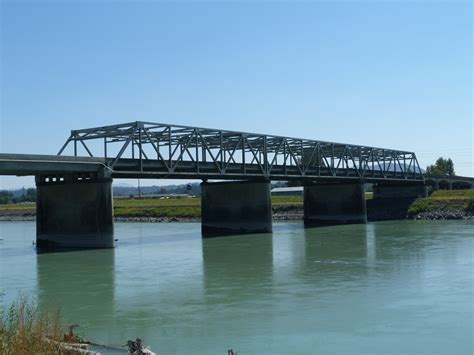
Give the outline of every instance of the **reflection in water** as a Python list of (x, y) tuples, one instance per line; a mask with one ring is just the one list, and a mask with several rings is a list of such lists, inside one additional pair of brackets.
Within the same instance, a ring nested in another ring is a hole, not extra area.
[(366, 256), (367, 262), (367, 267), (368, 267), (372, 268), (376, 266), (376, 240), (374, 224), (372, 223), (367, 225), (366, 243), (367, 257)]
[(61, 315), (67, 322), (80, 324), (79, 332), (86, 330), (90, 331), (93, 329), (99, 339), (106, 340), (109, 332), (110, 319), (114, 316), (115, 292), (115, 249), (102, 249), (98, 250), (77, 251), (37, 254), (37, 272), (38, 302), (41, 308), (55, 310), (60, 307)]
[(367, 271), (366, 266), (367, 247), (366, 243), (367, 237), (367, 225), (363, 224), (355, 224), (355, 225), (309, 228), (304, 228), (304, 238), (306, 245), (306, 251), (305, 268), (302, 274), (302, 278), (318, 284), (323, 288), (327, 288), (332, 289), (338, 282), (348, 282), (353, 281), (358, 278), (364, 278)]
[(304, 227), (301, 223), (289, 223), (285, 224), (278, 224), (274, 227), (278, 232), (273, 234), (273, 266), (272, 264), (273, 282), (276, 286), (280, 281), (284, 281), (299, 274), (304, 266), (306, 258), (306, 244), (305, 239), (300, 237)]
[[(204, 278), (205, 307), (198, 316), (204, 320), (201, 336), (201, 341), (206, 344), (202, 353), (223, 353), (225, 349), (233, 348), (243, 353), (251, 353), (255, 347), (251, 345), (255, 336), (259, 334), (271, 331), (274, 316), (272, 301), (272, 234), (256, 234), (217, 238), (202, 239), (202, 247)], [(215, 349), (224, 349), (219, 352)]]
[(253, 298), (266, 297), (272, 284), (272, 234), (258, 234), (256, 235), (245, 235), (217, 238), (206, 238), (202, 240), (202, 251), (204, 271), (204, 283), (206, 299), (214, 303), (231, 304), (237, 301), (244, 301)]
[(116, 250), (117, 263), (116, 267), (117, 281), (115, 326), (116, 341), (138, 337), (145, 339), (146, 344), (152, 345), (152, 349), (161, 354), (179, 353), (181, 343), (176, 339), (187, 339), (198, 333), (203, 323), (194, 323), (194, 315), (203, 298), (203, 272), (199, 224), (181, 223), (176, 224), (134, 223), (117, 224), (121, 236), (119, 246)]
[(117, 224), (117, 235), (120, 241), (116, 249), (37, 255), (31, 245), (34, 227), (23, 229), (13, 224), (1, 229), (4, 240), (0, 245), (0, 291), (5, 289), (7, 296), (21, 290), (37, 294), (41, 307), (61, 306), (66, 322), (81, 324), (82, 332), (91, 340), (116, 346), (133, 337), (140, 336), (160, 354), (221, 354), (231, 347), (243, 354), (297, 354), (330, 353), (464, 354), (472, 353), (473, 246), (472, 221), (441, 222), (393, 221), (388, 222), (306, 229), (299, 223), (275, 223), (273, 235), (251, 235), (201, 240), (199, 224)]

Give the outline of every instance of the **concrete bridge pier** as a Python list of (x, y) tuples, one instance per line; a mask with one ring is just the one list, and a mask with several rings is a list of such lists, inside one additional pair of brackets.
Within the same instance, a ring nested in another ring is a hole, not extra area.
[(402, 184), (380, 182), (373, 185), (373, 199), (367, 201), (368, 219), (372, 221), (383, 220), (402, 219), (406, 217), (408, 210), (413, 201), (420, 197), (428, 197), (427, 187), (424, 183)]
[(373, 186), (373, 199), (404, 199), (408, 198), (415, 199), (419, 197), (427, 197), (427, 187), (424, 183), (412, 184), (402, 184), (378, 183)]
[(37, 247), (42, 248), (110, 248), (114, 246), (112, 178), (101, 178), (95, 175), (64, 175), (57, 177), (36, 176), (37, 194)]
[(270, 186), (270, 182), (264, 181), (233, 181), (231, 182), (221, 182), (213, 183), (203, 182), (201, 185), (201, 213), (202, 233), (203, 237), (222, 236), (236, 234), (259, 233), (268, 233), (272, 232), (272, 216)]
[(304, 222), (306, 226), (319, 226), (345, 224), (367, 223), (367, 219), (364, 187), (362, 183), (323, 183), (304, 187)]

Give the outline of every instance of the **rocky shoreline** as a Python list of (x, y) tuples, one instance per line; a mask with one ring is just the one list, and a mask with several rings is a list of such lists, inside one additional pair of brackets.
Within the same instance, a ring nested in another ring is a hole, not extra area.
[[(474, 215), (472, 212), (460, 211), (434, 211), (432, 212), (423, 212), (413, 216), (406, 216), (405, 220), (474, 220)], [(116, 222), (133, 223), (163, 223), (192, 222), (200, 222), (201, 218), (185, 217), (153, 217), (121, 216), (113, 218)], [(303, 220), (303, 210), (292, 209), (287, 211), (277, 211), (273, 213), (273, 221), (299, 221)], [(0, 215), (0, 221), (35, 221), (36, 217), (33, 215), (18, 215), (10, 214), (8, 215)]]
[(474, 220), (474, 215), (472, 212), (460, 211), (434, 211), (430, 212), (421, 212), (416, 215), (409, 218), (409, 219), (420, 220)]
[(37, 218), (33, 215), (23, 216), (25, 215), (17, 215), (10, 214), (6, 215), (0, 215), (0, 221), (35, 221), (36, 219)]
[[(128, 217), (123, 216), (119, 217), (115, 217), (114, 220), (116, 222), (133, 223), (162, 223), (191, 222), (199, 222), (202, 220), (199, 218), (181, 217), (136, 217), (138, 216)], [(294, 221), (303, 220), (303, 214), (292, 213), (290, 214), (273, 214), (273, 221)], [(36, 220), (35, 216), (29, 216), (13, 215), (1, 216), (0, 214), (0, 221), (34, 221)]]

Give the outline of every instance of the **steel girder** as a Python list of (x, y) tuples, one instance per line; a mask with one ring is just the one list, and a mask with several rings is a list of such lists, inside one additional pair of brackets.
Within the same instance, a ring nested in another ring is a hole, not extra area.
[(375, 181), (385, 180), (400, 181), (424, 181), (423, 175), (418, 163), (415, 153), (390, 149), (269, 135), (136, 121), (131, 123), (78, 130), (73, 131), (57, 155), (65, 154), (66, 150), (72, 148), (74, 156), (85, 155), (104, 158), (105, 163), (114, 177), (128, 177), (218, 179), (228, 179), (307, 180), (344, 179)]

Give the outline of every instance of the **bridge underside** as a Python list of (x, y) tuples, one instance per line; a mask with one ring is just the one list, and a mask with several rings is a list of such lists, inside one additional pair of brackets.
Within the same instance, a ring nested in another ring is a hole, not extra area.
[(173, 161), (169, 163), (175, 167), (171, 170), (161, 161), (153, 160), (140, 162), (135, 159), (120, 158), (115, 164), (113, 170), (111, 166), (114, 160), (105, 158), (24, 154), (0, 154), (0, 175), (7, 175), (26, 176), (30, 175), (41, 176), (55, 176), (59, 177), (72, 174), (80, 174), (92, 176), (97, 175), (106, 176), (116, 179), (124, 178), (157, 179), (234, 180), (287, 181), (295, 181), (305, 184), (311, 184), (319, 182), (360, 182), (362, 178), (367, 183), (373, 183), (381, 181), (399, 181), (403, 183), (418, 182), (422, 181), (419, 177), (398, 171), (384, 171), (380, 169), (368, 170), (364, 172), (349, 168), (338, 167), (335, 171), (329, 167), (322, 166), (317, 169), (308, 169), (303, 175), (298, 166), (274, 165), (271, 170), (271, 174), (263, 174), (261, 166), (257, 163), (233, 163), (228, 165), (224, 172), (217, 167), (215, 162), (199, 162)]
[[(113, 200), (110, 178), (89, 177), (81, 174), (73, 174), (60, 177), (37, 177), (37, 245), (41, 248), (109, 248), (114, 246)], [(243, 234), (272, 233), (272, 213), (270, 181), (233, 181), (232, 182), (202, 183), (201, 207), (202, 211), (202, 237), (211, 237)], [(304, 188), (304, 221), (306, 227), (359, 223), (367, 223), (367, 215), (364, 188), (363, 183), (328, 183), (308, 185)], [(425, 196), (426, 188), (423, 184), (411, 185), (379, 185), (374, 187), (374, 199), (368, 201), (370, 220), (389, 219), (397, 213), (406, 213), (407, 206), (417, 197)], [(370, 215), (376, 203), (377, 216)]]

